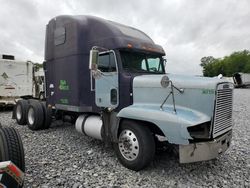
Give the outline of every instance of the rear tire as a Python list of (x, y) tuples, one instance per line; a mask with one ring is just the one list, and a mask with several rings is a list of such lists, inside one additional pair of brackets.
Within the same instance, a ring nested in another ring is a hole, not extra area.
[(12, 161), (18, 168), (24, 172), (25, 172), (25, 166), (24, 153), (23, 146), (19, 133), (13, 128), (5, 127), (7, 128), (0, 128), (0, 162), (5, 161)]
[(14, 109), (14, 117), (16, 118), (17, 124), (22, 125), (26, 125), (27, 123), (27, 117), (26, 119), (27, 115), (28, 104), (27, 100), (19, 100), (16, 104), (16, 105)]
[(42, 104), (38, 101), (32, 101), (29, 105), (27, 115), (27, 121), (29, 129), (33, 130), (37, 130), (41, 129), (44, 121), (44, 114)]
[(144, 168), (150, 164), (154, 157), (155, 153), (155, 143), (153, 135), (150, 130), (146, 127), (139, 124), (137, 122), (125, 120), (126, 121), (123, 121), (119, 130), (118, 138), (119, 142), (118, 143), (114, 143), (114, 148), (118, 158), (121, 164), (122, 164), (126, 167), (132, 170), (138, 171)]
[(46, 102), (41, 102), (43, 109), (44, 117), (44, 121), (42, 127), (42, 129), (48, 129), (50, 127), (52, 120), (52, 109), (46, 106)]
[(28, 104), (30, 104), (34, 102), (39, 102), (37, 99), (31, 98), (29, 99), (28, 100)]

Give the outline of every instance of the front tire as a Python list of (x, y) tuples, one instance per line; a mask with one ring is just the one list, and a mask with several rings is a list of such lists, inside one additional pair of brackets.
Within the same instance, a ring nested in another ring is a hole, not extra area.
[(138, 171), (144, 168), (150, 164), (154, 157), (155, 153), (155, 145), (154, 138), (152, 133), (148, 128), (137, 123), (137, 122), (125, 120), (126, 121), (123, 121), (119, 130), (118, 138), (119, 142), (114, 144), (114, 148), (118, 158), (121, 164), (122, 164), (126, 167), (132, 170)]
[(0, 162), (5, 161), (12, 161), (18, 168), (24, 172), (25, 171), (25, 167), (24, 154), (23, 146), (19, 133), (13, 128), (5, 127), (7, 128), (0, 128)]

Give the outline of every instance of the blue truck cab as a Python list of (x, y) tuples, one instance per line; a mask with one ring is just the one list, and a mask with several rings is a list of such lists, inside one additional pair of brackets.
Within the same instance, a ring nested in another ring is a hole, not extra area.
[[(106, 143), (112, 143), (120, 162), (126, 167), (133, 170), (140, 170), (150, 164), (154, 157), (157, 143), (163, 140), (178, 147), (180, 163), (185, 163), (214, 159), (226, 151), (230, 145), (232, 134), (232, 116), (233, 84), (221, 79), (169, 74), (165, 72), (165, 53), (162, 47), (154, 43), (152, 39), (140, 30), (111, 21), (91, 16), (70, 16), (64, 15), (56, 17), (49, 21), (46, 31), (45, 56), (44, 66), (46, 85), (45, 93), (46, 97), (46, 102), (28, 102), (26, 117), (28, 126), (33, 130), (49, 127), (52, 116), (58, 119), (68, 115), (74, 120), (76, 130), (86, 135), (102, 140)], [(43, 113), (38, 111), (39, 105), (43, 107)]]

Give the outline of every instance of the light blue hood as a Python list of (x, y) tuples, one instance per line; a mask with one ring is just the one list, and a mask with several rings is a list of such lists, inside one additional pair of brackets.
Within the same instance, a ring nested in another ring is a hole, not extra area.
[[(215, 89), (218, 83), (227, 82), (227, 80), (222, 79), (205, 77), (197, 76), (178, 75), (176, 74), (166, 74), (173, 83), (176, 86), (180, 88), (197, 89)], [(142, 76), (138, 76), (134, 78), (133, 87), (162, 87), (160, 83), (163, 76), (166, 76), (164, 75), (144, 75)]]
[[(214, 105), (215, 93), (216, 86), (221, 83), (226, 81), (221, 79), (216, 78), (212, 78), (193, 76), (176, 75), (172, 74), (166, 74), (172, 82), (174, 86), (185, 91), (182, 93), (174, 89), (175, 102), (176, 106), (180, 108), (187, 108), (195, 110), (203, 113), (211, 117), (212, 115)], [(171, 90), (170, 86), (166, 88), (162, 87), (161, 82), (163, 75), (145, 75), (139, 76), (134, 78), (133, 85), (133, 101), (135, 105), (142, 105), (148, 104), (159, 107), (167, 96)], [(171, 96), (166, 102), (165, 106), (172, 106), (173, 102)]]

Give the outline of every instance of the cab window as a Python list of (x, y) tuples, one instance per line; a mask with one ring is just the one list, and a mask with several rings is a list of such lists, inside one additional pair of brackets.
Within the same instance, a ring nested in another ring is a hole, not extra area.
[(149, 58), (147, 59), (148, 65), (148, 70), (151, 72), (162, 72), (162, 67), (160, 62), (160, 58)]
[(107, 53), (101, 54), (99, 55), (98, 68), (100, 71), (105, 72), (116, 72), (116, 66), (115, 57), (113, 52), (109, 52), (111, 53)]
[(147, 54), (136, 52), (120, 51), (121, 56), (123, 69), (127, 72), (140, 73), (146, 73), (161, 74), (165, 73), (164, 68), (163, 70), (164, 65), (163, 64), (163, 60), (161, 56), (151, 55), (152, 54)]

